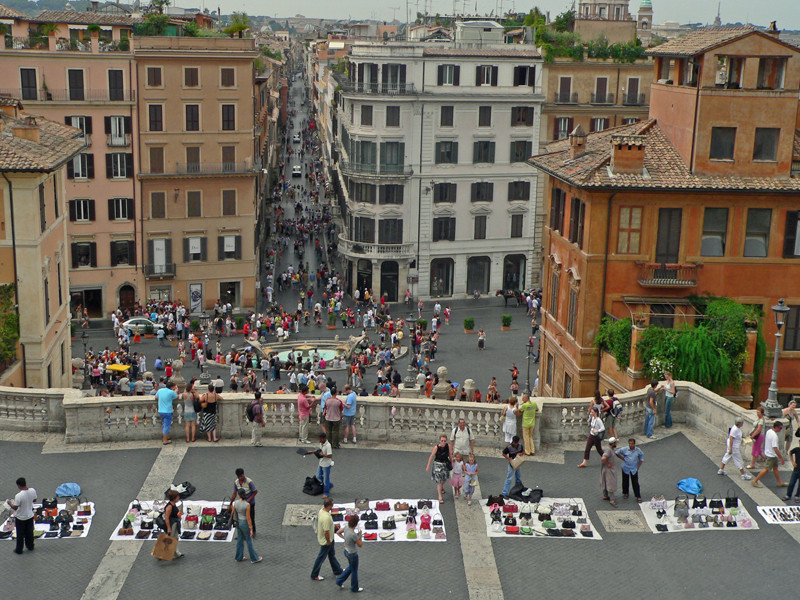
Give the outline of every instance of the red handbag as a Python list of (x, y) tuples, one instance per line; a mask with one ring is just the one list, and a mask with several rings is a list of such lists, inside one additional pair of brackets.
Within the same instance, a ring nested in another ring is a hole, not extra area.
[(367, 541), (376, 541), (377, 539), (377, 533), (373, 532), (374, 533), (365, 533), (364, 536), (364, 540)]
[(420, 523), (420, 529), (431, 529), (431, 522), (432, 518), (430, 514), (424, 513), (419, 517)]
[(518, 512), (518, 508), (516, 504), (513, 504), (509, 503), (504, 505), (502, 509), (503, 513), (516, 513)]
[(212, 516), (216, 516), (217, 512), (216, 508), (210, 507), (206, 507), (202, 509), (202, 515), (204, 516), (208, 515)]
[(504, 531), (508, 534), (515, 535), (519, 534), (519, 527), (517, 526), (506, 526)]
[(387, 511), (391, 510), (390, 505), (389, 503), (384, 501), (385, 502), (377, 502), (376, 505), (375, 510), (380, 511)]
[(186, 521), (189, 522), (199, 522), (199, 517), (196, 515), (190, 515), (186, 517)]

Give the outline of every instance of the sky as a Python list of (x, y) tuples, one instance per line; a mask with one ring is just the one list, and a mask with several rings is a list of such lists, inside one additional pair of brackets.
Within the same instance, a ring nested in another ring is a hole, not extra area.
[[(258, 0), (205, 0), (207, 7), (213, 10), (219, 4), (224, 14), (241, 9), (252, 15), (266, 15), (284, 17), (301, 14), (307, 17), (391, 20), (395, 17), (405, 21), (406, 0), (294, 0), (290, 3)], [(474, 15), (476, 5), (480, 14), (487, 14), (493, 11), (505, 12), (513, 9), (520, 12), (526, 12), (535, 5), (544, 12), (549, 11), (552, 17), (572, 7), (572, 0), (445, 0), (415, 0), (408, 3), (409, 12), (412, 16), (426, 4), (430, 13), (451, 13), (455, 4), (457, 12), (462, 13), (466, 4), (466, 11)], [(752, 0), (721, 0), (721, 22), (751, 22), (766, 26), (771, 21), (776, 19), (779, 29), (800, 29), (800, 12), (797, 0), (769, 0), (770, 10), (759, 9), (760, 3)], [(717, 0), (652, 0), (655, 24), (670, 20), (682, 23), (693, 22), (712, 23), (717, 12)], [(641, 0), (630, 0), (630, 10), (635, 13)]]

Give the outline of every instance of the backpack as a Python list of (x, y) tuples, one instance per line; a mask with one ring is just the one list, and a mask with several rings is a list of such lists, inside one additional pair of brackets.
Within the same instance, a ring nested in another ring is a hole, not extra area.
[[(451, 435), (451, 439), (454, 440), (458, 429), (457, 425), (456, 427), (454, 427), (452, 432)], [(470, 427), (467, 425), (465, 429), (468, 434), (468, 438), (472, 440), (472, 436)]]
[(615, 399), (612, 405), (610, 412), (612, 416), (616, 418), (620, 415), (624, 408), (623, 404), (619, 400)]
[(251, 402), (246, 408), (246, 417), (247, 421), (251, 423), (255, 421), (255, 415), (254, 408), (255, 402)]

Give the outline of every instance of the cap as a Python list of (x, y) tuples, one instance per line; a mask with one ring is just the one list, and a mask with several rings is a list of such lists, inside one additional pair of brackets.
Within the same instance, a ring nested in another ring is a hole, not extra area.
[(608, 441), (609, 444), (614, 444), (619, 440), (615, 437), (609, 437), (607, 441)]

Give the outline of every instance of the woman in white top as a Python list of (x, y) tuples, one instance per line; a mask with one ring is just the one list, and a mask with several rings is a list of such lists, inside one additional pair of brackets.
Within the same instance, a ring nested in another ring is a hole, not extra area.
[(603, 453), (601, 442), (605, 433), (605, 426), (602, 420), (599, 416), (598, 410), (594, 406), (590, 410), (590, 415), (588, 419), (590, 427), (590, 433), (588, 437), (585, 449), (583, 462), (576, 466), (583, 468), (587, 466), (592, 446), (596, 448), (599, 456), (602, 457)]
[(502, 429), (504, 434), (505, 442), (504, 447), (511, 443), (512, 439), (517, 433), (517, 417), (521, 414), (517, 406), (517, 398), (513, 396), (508, 399), (506, 404), (501, 408), (502, 414), (501, 419), (503, 423)]

